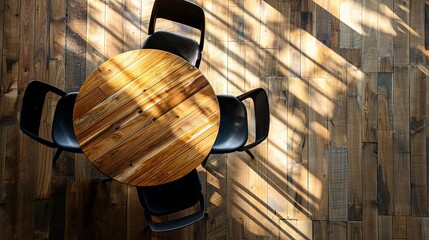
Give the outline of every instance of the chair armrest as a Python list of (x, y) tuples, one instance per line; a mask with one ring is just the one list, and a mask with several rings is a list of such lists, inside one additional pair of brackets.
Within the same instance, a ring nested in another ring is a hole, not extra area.
[(42, 138), (37, 135), (36, 135), (31, 132), (24, 130), (26, 129), (21, 128), (22, 133), (23, 132), (30, 137), (36, 141), (49, 147), (56, 148), (59, 146), (53, 142), (46, 139)]
[(27, 86), (34, 85), (38, 88), (42, 88), (46, 95), (49, 91), (50, 92), (54, 93), (60, 96), (62, 96), (66, 95), (66, 92), (54, 86), (41, 81), (35, 80), (31, 80)]
[(262, 88), (258, 88), (251, 90), (242, 94), (236, 97), (241, 101), (242, 101), (248, 98), (252, 98), (254, 100), (257, 96), (259, 94), (265, 94), (265, 96), (267, 96), (266, 91)]

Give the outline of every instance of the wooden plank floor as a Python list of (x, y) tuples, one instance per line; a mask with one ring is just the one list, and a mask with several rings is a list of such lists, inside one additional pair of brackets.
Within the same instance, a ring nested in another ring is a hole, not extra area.
[[(145, 219), (134, 188), (114, 182), (103, 182), (104, 176), (96, 170), (82, 154), (63, 153), (57, 164), (52, 166), (53, 150), (42, 146), (21, 133), (18, 124), (23, 91), (31, 79), (42, 80), (68, 91), (78, 91), (88, 74), (107, 59), (119, 53), (139, 48), (146, 37), (153, 0), (0, 0), (0, 83), (0, 239), (256, 239), (429, 239), (428, 171), (429, 63), (429, 44), (428, 3), (423, 0), (208, 0), (195, 0), (206, 12), (206, 38), (201, 69), (218, 93), (238, 94), (257, 87), (264, 87), (269, 93), (271, 112), (271, 131), (268, 139), (253, 150), (254, 160), (244, 153), (211, 156), (206, 168), (198, 168), (203, 183), (209, 217), (196, 225), (178, 231), (144, 236)], [(198, 35), (195, 31), (166, 21), (159, 21), (164, 28), (194, 37)], [(48, 136), (53, 107), (51, 103), (42, 126), (42, 132)]]

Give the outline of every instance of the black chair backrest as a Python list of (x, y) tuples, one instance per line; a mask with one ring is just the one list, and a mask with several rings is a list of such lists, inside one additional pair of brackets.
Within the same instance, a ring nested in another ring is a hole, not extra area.
[(156, 19), (161, 18), (187, 25), (200, 30), (200, 38), (199, 47), (201, 53), (204, 45), (205, 21), (205, 15), (203, 9), (199, 6), (191, 2), (184, 0), (155, 0), (151, 15), (148, 32), (149, 35), (154, 33), (155, 29)]
[(257, 145), (267, 138), (269, 130), (270, 118), (268, 96), (265, 90), (261, 88), (256, 89), (252, 90), (241, 95), (236, 98), (242, 101), (247, 98), (252, 98), (254, 104), (255, 114), (255, 127), (256, 125), (255, 134), (256, 134), (255, 138), (255, 142), (247, 145), (242, 149), (245, 150), (249, 149)]
[(20, 129), (26, 134), (35, 140), (41, 143), (51, 147), (58, 147), (55, 143), (39, 136), (39, 131), (44, 103), (48, 92), (52, 92), (60, 96), (63, 96), (67, 93), (55, 87), (40, 81), (31, 81), (27, 86), (24, 94), (20, 117)]

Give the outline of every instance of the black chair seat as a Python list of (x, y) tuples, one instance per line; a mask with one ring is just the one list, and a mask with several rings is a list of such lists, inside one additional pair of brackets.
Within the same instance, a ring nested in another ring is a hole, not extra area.
[(74, 133), (73, 126), (73, 110), (74, 106), (78, 93), (75, 92), (67, 94), (58, 101), (54, 117), (53, 126), (52, 137), (59, 147), (67, 151), (74, 152), (82, 152)]
[[(204, 198), (201, 191), (202, 187), (199, 178), (198, 173), (195, 168), (190, 173), (179, 179), (169, 183), (155, 186), (141, 187), (136, 187), (141, 205), (145, 208), (145, 215), (149, 228), (154, 232), (162, 232), (174, 230), (188, 226), (202, 219), (205, 215), (205, 207)], [(192, 207), (198, 203), (200, 205), (199, 210), (191, 214), (174, 219), (170, 219), (167, 221), (154, 223), (152, 220), (152, 216), (161, 216), (179, 212)]]
[(243, 103), (234, 96), (228, 95), (217, 95), (218, 100), (220, 108), (220, 114), (221, 118), (220, 123), (220, 128), (215, 142), (212, 148), (211, 153), (228, 153), (233, 152), (238, 150), (245, 145), (248, 137), (248, 130), (246, 109)]
[[(270, 122), (270, 114), (269, 109), (268, 96), (265, 90), (261, 88), (257, 88), (237, 96), (237, 97), (229, 95), (217, 95), (220, 108), (220, 128), (216, 140), (210, 153), (230, 153), (236, 151), (244, 151), (250, 155), (253, 160), (254, 156), (250, 151), (250, 149), (256, 146), (266, 139), (268, 135)], [(255, 140), (252, 142), (247, 142), (248, 135), (247, 114), (246, 108), (242, 101), (248, 99), (252, 99), (254, 107), (255, 133)], [(205, 166), (206, 159), (202, 164)]]
[(199, 46), (198, 42), (194, 40), (177, 34), (164, 31), (156, 31), (147, 38), (144, 43), (142, 47), (144, 49), (154, 49), (163, 50), (174, 54), (183, 58), (193, 65), (195, 66), (200, 56)]

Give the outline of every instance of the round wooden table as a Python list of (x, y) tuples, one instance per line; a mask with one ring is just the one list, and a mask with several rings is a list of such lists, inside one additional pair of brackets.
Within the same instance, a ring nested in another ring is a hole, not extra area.
[(104, 174), (123, 183), (138, 186), (151, 186), (170, 182), (183, 176), (195, 168), (208, 156), (217, 136), (220, 119), (220, 110), (214, 91), (207, 80), (199, 70), (180, 57), (160, 50), (142, 49), (128, 52), (115, 56), (104, 63), (89, 75), (79, 91), (73, 114), (75, 134), (82, 149), (89, 160)]

